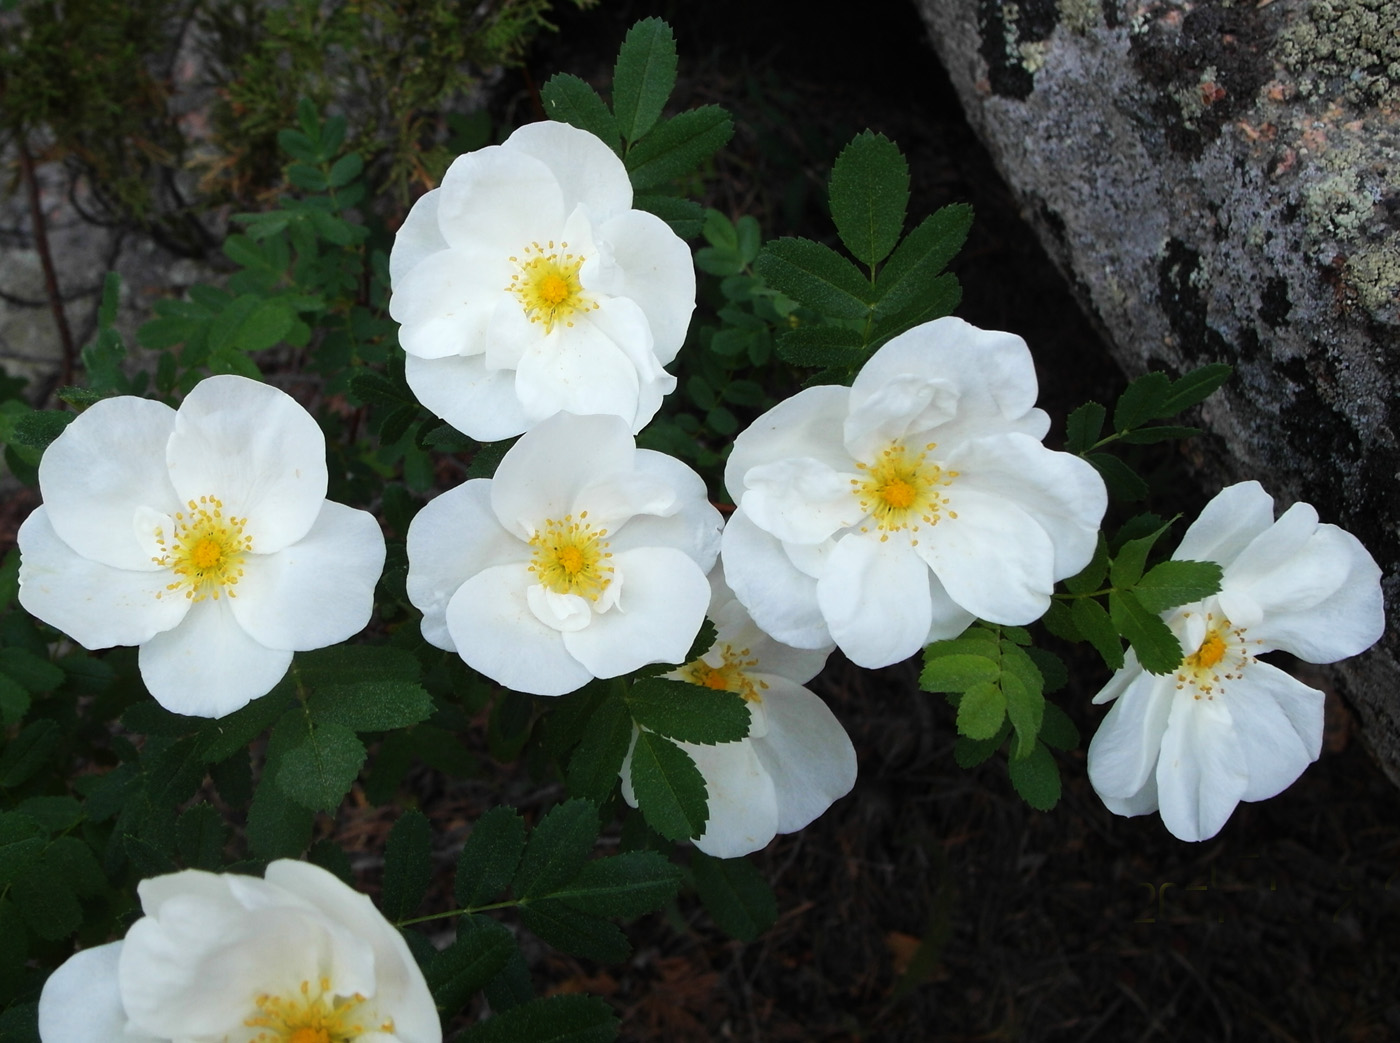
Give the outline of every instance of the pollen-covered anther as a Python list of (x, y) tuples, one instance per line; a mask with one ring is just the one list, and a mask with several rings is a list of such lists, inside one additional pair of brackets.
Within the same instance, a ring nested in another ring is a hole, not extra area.
[(575, 594), (596, 602), (610, 584), (614, 570), (609, 562), (612, 557), (606, 537), (609, 530), (593, 528), (584, 510), (576, 520), (571, 514), (560, 520), (546, 519), (544, 527), (536, 531), (529, 542), (535, 549), (528, 571), (534, 573), (541, 585), (559, 594)]
[[(749, 648), (736, 650), (726, 642), (718, 647), (721, 658), (720, 665), (713, 665), (703, 657), (685, 665), (679, 672), (685, 680), (697, 685), (715, 690), (731, 691), (741, 695), (746, 701), (761, 702), (761, 691), (768, 689), (767, 683), (750, 675), (750, 671), (757, 665), (757, 659), (752, 657)], [(706, 655), (712, 658), (715, 649)]]
[(579, 272), (584, 260), (582, 256), (568, 252), (568, 242), (555, 243), (552, 239), (543, 247), (534, 241), (522, 251), (523, 256), (512, 255), (509, 260), (518, 267), (507, 289), (516, 295), (530, 321), (544, 324), (546, 334), (560, 323), (567, 327), (573, 326), (572, 316), (577, 312), (598, 309), (598, 303), (587, 295), (581, 284)]
[(1216, 695), (1225, 695), (1225, 682), (1239, 680), (1243, 675), (1244, 668), (1256, 660), (1245, 648), (1245, 629), (1231, 626), (1228, 620), (1216, 621), (1213, 613), (1206, 613), (1206, 620), (1208, 628), (1198, 648), (1184, 657), (1175, 675), (1176, 690), (1191, 689), (1193, 699), (1213, 700)]
[(314, 992), (310, 981), (302, 981), (297, 993), (281, 996), (262, 994), (254, 998), (256, 1013), (243, 1021), (246, 1026), (263, 1030), (251, 1039), (251, 1043), (348, 1043), (367, 1032), (360, 1015), (367, 998), (358, 993), (343, 997), (334, 996), (329, 979), (321, 977)]
[(927, 457), (937, 443), (928, 443), (921, 449), (911, 449), (896, 439), (888, 444), (873, 463), (857, 462), (856, 467), (867, 475), (865, 479), (852, 479), (851, 484), (861, 510), (869, 516), (881, 532), (881, 541), (887, 540), (890, 532), (906, 529), (916, 533), (922, 524), (936, 525), (942, 517), (957, 518), (956, 513), (949, 509), (950, 499), (941, 492), (958, 476), (956, 471), (946, 471)]
[(217, 600), (222, 593), (231, 598), (236, 596), (235, 587), (244, 574), (244, 558), (252, 549), (252, 537), (243, 533), (248, 519), (224, 514), (222, 502), (215, 496), (201, 496), (198, 501), (191, 499), (186, 503), (187, 511), (177, 511), (173, 518), (175, 526), (168, 540), (162, 527), (155, 528), (155, 541), (160, 553), (151, 559), (155, 564), (171, 570), (175, 578), (165, 586), (165, 592), (184, 591), (185, 598), (197, 602), (210, 598)]

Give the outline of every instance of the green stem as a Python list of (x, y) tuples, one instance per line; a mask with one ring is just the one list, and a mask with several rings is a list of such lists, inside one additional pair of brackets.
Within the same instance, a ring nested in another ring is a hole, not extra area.
[(518, 906), (521, 903), (517, 900), (505, 900), (477, 907), (469, 907), (447, 911), (411, 918), (395, 921), (395, 927), (405, 927), (435, 920), (473, 914)]

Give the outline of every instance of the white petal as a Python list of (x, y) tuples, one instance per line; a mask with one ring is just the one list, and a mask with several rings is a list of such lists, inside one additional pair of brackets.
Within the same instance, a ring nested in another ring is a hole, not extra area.
[(493, 565), (528, 562), (532, 554), (528, 545), (504, 530), (490, 507), (491, 480), (475, 478), (434, 498), (417, 513), (407, 531), (408, 576), (406, 589), (411, 603), (423, 613), (422, 629), (425, 639), (439, 648), (456, 651), (446, 624), (447, 604), (467, 579)]
[[(536, 618), (551, 629), (564, 633), (569, 633), (584, 629), (593, 621), (594, 611), (589, 601), (580, 595), (569, 593), (560, 593), (536, 583), (526, 587), (526, 601)], [(615, 582), (610, 586), (620, 586)]]
[(761, 849), (771, 841), (778, 830), (778, 805), (774, 785), (750, 741), (742, 741), (705, 746), (679, 743), (695, 762), (705, 780), (709, 816), (702, 835), (694, 840), (695, 846), (715, 858), (736, 858)]
[(811, 457), (791, 457), (750, 468), (744, 476), (743, 506), (752, 523), (785, 543), (816, 544), (824, 541), (840, 530), (857, 525), (866, 515), (855, 493), (861, 477), (851, 468), (839, 471)]
[(695, 304), (696, 278), (690, 249), (660, 217), (643, 211), (631, 210), (613, 217), (598, 227), (598, 237), (611, 245), (614, 260), (622, 271), (623, 279), (616, 292), (636, 302), (645, 313), (653, 338), (655, 355), (663, 365), (673, 360), (684, 341)]
[(1190, 841), (1206, 840), (1220, 831), (1248, 787), (1247, 769), (1239, 733), (1223, 700), (1174, 699), (1172, 703), (1156, 772), (1159, 805), (1164, 826), (1179, 839)]
[(1135, 658), (1116, 673), (1105, 692), (1115, 687), (1120, 689), (1117, 699), (1097, 729), (1088, 747), (1087, 768), (1090, 781), (1102, 799), (1127, 799), (1140, 791), (1152, 779), (1176, 691), (1174, 680), (1149, 674), (1138, 666)]
[(221, 499), (225, 513), (248, 518), (244, 531), (252, 538), (255, 553), (272, 553), (303, 537), (314, 523), (325, 498), (327, 479), (324, 436), (315, 420), (290, 396), (267, 384), (234, 375), (207, 377), (189, 393), (178, 411), (166, 454), (170, 477), (182, 504), (206, 496)]
[(876, 669), (904, 660), (925, 646), (934, 620), (929, 571), (902, 538), (883, 542), (873, 534), (850, 534), (839, 541), (830, 558), (828, 571), (817, 581), (817, 600), (835, 642), (854, 663)]
[(559, 184), (563, 195), (563, 212), (568, 214), (581, 204), (587, 206), (596, 221), (602, 221), (613, 215), (630, 209), (632, 202), (631, 183), (623, 163), (607, 145), (593, 134), (557, 121), (547, 120), (523, 126), (513, 132), (501, 148), (516, 153), (532, 156), (547, 166)]
[(438, 211), (439, 189), (434, 189), (427, 192), (413, 204), (395, 236), (389, 259), (390, 280), (396, 292), (401, 280), (419, 263), (433, 254), (449, 249), (449, 245), (440, 232)]
[(582, 318), (571, 327), (556, 326), (552, 332), (537, 339), (521, 358), (516, 370), (516, 393), (527, 416), (536, 422), (563, 410), (578, 414), (607, 414), (623, 418), (629, 431), (633, 430), (641, 382), (637, 369), (627, 354), (599, 325)]
[(123, 944), (119, 941), (80, 951), (69, 958), (45, 981), (38, 1004), (38, 1029), (42, 1043), (138, 1043), (155, 1042), (153, 1037), (128, 1033), (128, 1020), (122, 1004), (117, 975), (118, 961)]
[(429, 360), (408, 354), (405, 358), (405, 378), (411, 390), (423, 406), (461, 432), (478, 441), (489, 442), (510, 438), (523, 432), (528, 426), (526, 415), (516, 395), (514, 371), (488, 370), (482, 356), (465, 357), (455, 356)]
[(832, 638), (817, 601), (817, 581), (794, 566), (780, 542), (753, 524), (740, 506), (727, 521), (721, 539), (721, 559), (725, 580), (759, 627), (779, 641), (801, 648), (817, 648), (832, 645)]
[(624, 584), (621, 596), (612, 610), (596, 615), (586, 629), (563, 634), (564, 648), (597, 678), (615, 677), (652, 663), (676, 663), (682, 660), (703, 623), (709, 599), (709, 586), (703, 571), (690, 557), (669, 547), (631, 549), (614, 554), (613, 565)]
[(333, 875), (311, 864), (281, 859), (268, 865), (266, 879), (322, 909), (330, 920), (343, 926), (371, 946), (374, 957), (374, 1001), (379, 1014), (393, 1016), (394, 1036), (405, 1043), (439, 1043), (442, 1037), (440, 1020), (422, 973), (401, 935), (372, 904), (368, 897), (349, 888)]
[(775, 640), (758, 626), (724, 581), (722, 568), (713, 568), (708, 577), (711, 587), (711, 600), (708, 615), (718, 629), (714, 649), (726, 644), (735, 649), (748, 649), (748, 657), (756, 660), (753, 672), (779, 676), (800, 685), (820, 672), (834, 647), (830, 645), (815, 649), (799, 649)]
[(385, 542), (374, 515), (330, 501), (324, 501), (321, 513), (305, 538), (271, 555), (251, 554), (244, 559), (244, 575), (234, 590), (230, 604), (235, 618), (250, 637), (266, 647), (301, 651), (322, 648), (348, 639), (364, 628), (372, 615), (375, 589), (385, 561)]
[(148, 691), (167, 710), (186, 715), (216, 718), (225, 716), (270, 691), (281, 680), (292, 660), (292, 651), (267, 648), (250, 637), (235, 620), (226, 598), (196, 602), (178, 626), (156, 635), (140, 647), (139, 667)]
[(488, 331), (494, 314), (503, 301), (514, 302), (506, 290), (513, 267), (507, 257), (484, 256), (478, 251), (448, 249), (428, 256), (396, 281), (389, 304), (391, 316), (402, 325), (398, 342), (408, 354), (426, 359), (484, 354), (488, 345)]
[(1213, 561), (1225, 566), (1230, 564), (1248, 544), (1273, 524), (1273, 502), (1257, 481), (1246, 481), (1223, 489), (1206, 506), (1187, 530), (1172, 557), (1181, 560)]
[(835, 471), (850, 471), (855, 463), (841, 440), (841, 424), (846, 415), (850, 389), (835, 385), (824, 385), (803, 390), (770, 409), (736, 437), (725, 470), (725, 485), (733, 501), (740, 506), (747, 487), (745, 479), (750, 470), (761, 465), (790, 458), (809, 458), (825, 464)]
[(1329, 663), (1362, 652), (1382, 636), (1385, 622), (1380, 570), (1372, 557), (1355, 537), (1332, 524), (1317, 525), (1300, 541), (1287, 540), (1273, 546), (1270, 538), (1279, 528), (1290, 527), (1295, 516), (1305, 523), (1316, 515), (1304, 504), (1294, 504), (1273, 527), (1247, 547), (1226, 572), (1220, 603), (1228, 608), (1230, 597), (1242, 595), (1251, 599), (1263, 619), (1248, 631), (1249, 640), (1262, 640), (1266, 648), (1281, 648), (1311, 663)]
[(659, 497), (654, 504), (637, 505), (629, 518), (623, 518), (620, 513), (611, 517), (594, 502), (591, 491), (581, 495), (581, 504), (587, 496), (591, 519), (597, 514), (610, 530), (609, 538), (614, 552), (644, 546), (668, 546), (686, 553), (704, 570), (710, 570), (718, 556), (723, 518), (710, 502), (704, 481), (688, 465), (664, 453), (639, 448), (634, 458), (634, 472), (637, 477), (671, 491), (670, 503), (662, 510)]
[(1050, 539), (1054, 555), (1051, 575), (1057, 580), (1078, 573), (1092, 558), (1107, 500), (1106, 486), (1096, 470), (1086, 461), (1068, 453), (1052, 451), (1026, 435), (1016, 433), (966, 442), (946, 454), (944, 466), (959, 473), (947, 490), (953, 510), (961, 512), (959, 497), (969, 490), (1018, 506)]
[(956, 390), (957, 412), (954, 418), (942, 421), (936, 413), (929, 416), (930, 428), (911, 423), (910, 432), (933, 431), (935, 440), (948, 447), (984, 435), (1018, 431), (1040, 440), (1049, 428), (1048, 415), (1035, 407), (1037, 384), (1032, 358), (1024, 341), (1014, 334), (982, 330), (954, 317), (945, 317), (914, 328), (887, 342), (863, 367), (851, 387), (851, 411), (858, 411), (869, 396), (906, 374), (947, 382)]
[(65, 633), (90, 650), (120, 645), (139, 645), (160, 632), (177, 626), (191, 604), (180, 594), (164, 590), (171, 577), (169, 571), (128, 571), (81, 557), (56, 535), (51, 525), (46, 506), (38, 507), (21, 526), (17, 538), (20, 550), (19, 600), (27, 611)]
[(458, 157), (445, 173), (438, 197), (438, 225), (445, 240), (454, 247), (496, 249), (506, 256), (522, 256), (526, 247), (537, 241), (542, 245), (556, 237), (573, 205), (566, 206), (558, 180), (546, 164), (517, 150), (496, 146), (489, 146)]
[(958, 517), (944, 516), (935, 526), (919, 528), (916, 552), (933, 570), (954, 602), (977, 617), (1004, 624), (1023, 625), (1038, 619), (1048, 607), (1054, 583), (1055, 548), (1045, 530), (1017, 505), (973, 489), (959, 490), (951, 505)]
[(850, 411), (843, 426), (844, 443), (853, 456), (865, 460), (873, 460), (891, 441), (931, 430), (955, 417), (959, 392), (948, 380), (911, 373), (894, 375), (877, 386), (868, 386), (858, 400), (853, 396)]
[(51, 524), (58, 537), (83, 556), (121, 569), (148, 570), (156, 568), (133, 526), (133, 516), (141, 506), (170, 512), (180, 500), (169, 478), (165, 460), (166, 446), (175, 427), (175, 411), (161, 403), (129, 396), (100, 400), (81, 414), (46, 448), (38, 469), (40, 487)]
[(762, 696), (768, 727), (766, 735), (751, 742), (773, 782), (778, 804), (778, 832), (789, 833), (805, 827), (853, 787), (857, 772), (856, 754), (848, 734), (824, 702), (810, 691), (781, 677), (765, 675), (768, 686)]
[(1293, 783), (1320, 754), (1324, 721), (1324, 694), (1302, 683), (1267, 663), (1257, 662), (1245, 667), (1237, 679), (1226, 683), (1220, 696), (1229, 706), (1246, 764), (1248, 784), (1240, 800), (1257, 801), (1274, 796)]
[(446, 622), (457, 651), (468, 665), (500, 684), (520, 692), (538, 695), (563, 695), (593, 680), (593, 675), (566, 650), (562, 634), (538, 621), (528, 604), (526, 590), (534, 581), (523, 565), (502, 565), (483, 570), (466, 581), (447, 605)]
[(582, 491), (607, 476), (631, 473), (636, 452), (635, 442), (625, 422), (615, 416), (558, 414), (532, 428), (507, 452), (499, 465), (490, 489), (492, 509), (507, 529), (527, 539), (549, 519), (558, 521), (589, 506), (580, 499)]

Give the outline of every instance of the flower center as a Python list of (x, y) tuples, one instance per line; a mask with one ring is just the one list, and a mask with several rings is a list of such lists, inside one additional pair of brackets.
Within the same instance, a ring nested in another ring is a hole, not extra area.
[(578, 276), (585, 258), (566, 251), (569, 244), (549, 241), (544, 248), (536, 241), (525, 248), (523, 257), (511, 256), (509, 260), (519, 266), (507, 289), (516, 295), (530, 321), (543, 323), (547, 334), (558, 322), (570, 327), (573, 323), (571, 317), (575, 312), (598, 309), (598, 304), (587, 297)]
[[(1191, 690), (1193, 699), (1213, 700), (1216, 695), (1224, 695), (1225, 683), (1240, 678), (1245, 667), (1256, 660), (1246, 647), (1245, 628), (1232, 627), (1228, 619), (1214, 617), (1214, 613), (1206, 612), (1207, 630), (1198, 649), (1184, 657), (1175, 674), (1176, 688), (1180, 691)], [(1189, 612), (1182, 615), (1189, 617)]]
[[(958, 472), (944, 469), (926, 457), (936, 447), (936, 443), (928, 443), (920, 450), (914, 450), (895, 439), (884, 449), (873, 463), (857, 462), (856, 467), (865, 473), (865, 479), (851, 479), (851, 485), (861, 508), (881, 531), (881, 541), (887, 540), (889, 532), (907, 529), (917, 532), (921, 524), (935, 525), (946, 512), (946, 517), (957, 518), (956, 511), (945, 510), (950, 500), (940, 492), (958, 476)], [(862, 526), (861, 531), (870, 531)]]
[(607, 529), (593, 530), (584, 510), (576, 521), (571, 514), (560, 520), (547, 519), (544, 528), (536, 531), (529, 542), (535, 549), (528, 570), (536, 575), (541, 585), (559, 594), (576, 594), (596, 602), (611, 582), (613, 568), (608, 562), (612, 556), (608, 549)]
[[(297, 993), (288, 996), (258, 995), (255, 1000), (257, 1013), (244, 1021), (245, 1026), (262, 1029), (250, 1043), (347, 1043), (366, 1033), (361, 1009), (367, 998), (359, 994), (338, 999), (332, 994), (329, 979), (321, 978), (313, 995), (312, 983), (303, 980)], [(393, 1032), (393, 1024), (390, 1018), (380, 1025), (372, 1026), (368, 1031)]]
[(683, 680), (707, 688), (734, 692), (751, 702), (761, 702), (760, 690), (767, 688), (767, 684), (749, 677), (746, 669), (757, 665), (757, 659), (752, 658), (749, 648), (734, 650), (730, 644), (719, 645), (722, 658), (721, 666), (710, 665), (703, 657), (685, 665), (677, 672)]
[(201, 601), (209, 597), (217, 600), (222, 592), (235, 598), (234, 587), (243, 575), (244, 556), (251, 552), (252, 538), (242, 532), (248, 519), (224, 515), (221, 500), (211, 496), (201, 496), (198, 502), (191, 500), (187, 503), (188, 513), (179, 510), (174, 516), (175, 527), (168, 540), (162, 526), (155, 529), (155, 539), (161, 553), (152, 558), (153, 562), (172, 571), (175, 578), (166, 586), (165, 591), (183, 590), (187, 599)]

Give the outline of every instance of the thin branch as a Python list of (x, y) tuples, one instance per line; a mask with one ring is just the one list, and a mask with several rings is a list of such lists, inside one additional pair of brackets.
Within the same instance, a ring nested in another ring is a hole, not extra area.
[(17, 144), (23, 175), (26, 184), (32, 220), (35, 246), (39, 256), (44, 276), (47, 296), (57, 326), (63, 354), (60, 385), (73, 384), (76, 351), (60, 294), (50, 249), (33, 159), (23, 135), (17, 135)]

